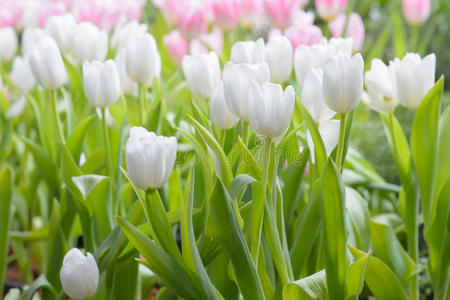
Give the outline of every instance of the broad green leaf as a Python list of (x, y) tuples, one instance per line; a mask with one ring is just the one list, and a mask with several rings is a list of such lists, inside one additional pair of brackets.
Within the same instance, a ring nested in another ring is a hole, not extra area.
[(240, 161), (236, 174), (247, 174), (253, 177), (258, 180), (260, 180), (262, 175), (262, 171), (251, 151), (249, 151), (247, 147), (240, 137), (238, 137), (238, 144), (240, 149), (241, 155)]
[(0, 294), (4, 295), (3, 294), (3, 283), (5, 276), (4, 276), (7, 263), (6, 261), (9, 247), (9, 234), (13, 211), (12, 202), (13, 178), (13, 174), (11, 169), (8, 165), (0, 171), (0, 239)]
[(75, 185), (79, 190), (83, 196), (84, 200), (86, 200), (91, 190), (98, 184), (103, 180), (107, 178), (106, 176), (97, 175), (93, 174), (87, 174), (89, 175), (84, 175), (73, 177), (72, 176), (72, 180)]
[(173, 210), (177, 209), (181, 207), (181, 203), (183, 200), (183, 193), (182, 189), (181, 184), (180, 172), (178, 167), (175, 167), (169, 179), (168, 186), (169, 184), (169, 193), (168, 204), (169, 212)]
[(370, 246), (369, 219), (369, 210), (367, 206), (367, 202), (362, 198), (358, 192), (351, 188), (345, 187), (346, 199), (346, 204), (345, 204), (347, 215), (349, 219), (347, 226), (350, 226), (351, 231), (354, 233), (355, 243), (356, 241), (356, 247), (365, 251), (368, 251)]
[(435, 200), (439, 196), (441, 191), (450, 177), (450, 150), (449, 152), (450, 146), (450, 104), (445, 110), (441, 117), (440, 124), (439, 147), (439, 152), (437, 170), (436, 181)]
[(325, 300), (329, 299), (328, 292), (326, 277), (326, 271), (322, 270), (309, 276), (296, 281), (290, 284), (283, 289), (283, 300)]
[(50, 292), (55, 298), (57, 295), (57, 293), (55, 289), (50, 282), (49, 282), (44, 274), (42, 274), (30, 285), (21, 299), (24, 300), (32, 300), (35, 293), (40, 289), (45, 289)]
[(370, 253), (368, 253), (358, 259), (349, 266), (346, 273), (346, 283), (347, 295), (346, 300), (357, 300), (359, 295), (362, 291), (364, 285), (365, 271), (370, 257)]
[(83, 142), (90, 124), (95, 117), (95, 115), (92, 115), (79, 122), (72, 132), (67, 140), (67, 145), (75, 161), (77, 162), (79, 161), (82, 150)]
[(228, 188), (231, 199), (236, 199), (239, 195), (242, 192), (246, 189), (248, 185), (256, 181), (256, 179), (246, 174), (240, 174), (233, 179)]
[(11, 239), (30, 242), (35, 241), (41, 241), (48, 237), (49, 227), (48, 225), (45, 225), (40, 228), (32, 231), (11, 231), (10, 234)]

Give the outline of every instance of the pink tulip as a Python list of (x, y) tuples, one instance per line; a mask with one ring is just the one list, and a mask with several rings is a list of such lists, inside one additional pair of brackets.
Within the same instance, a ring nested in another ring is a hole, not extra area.
[(264, 10), (262, 4), (263, 3), (259, 0), (240, 0), (239, 3), (239, 14), (240, 22), (243, 27), (249, 27), (254, 23), (255, 19), (256, 18), (262, 14)]
[(297, 26), (306, 26), (313, 25), (315, 17), (313, 12), (306, 12), (302, 10), (299, 10), (295, 12), (293, 18), (292, 23)]
[(315, 6), (319, 16), (324, 20), (327, 21), (333, 20), (345, 10), (348, 0), (315, 0)]
[(323, 35), (321, 29), (315, 25), (303, 26), (297, 26), (293, 25), (285, 30), (284, 35), (288, 38), (292, 45), (294, 50), (298, 45), (305, 45), (309, 46), (311, 45), (321, 43)]
[(202, 34), (197, 38), (191, 41), (189, 51), (191, 55), (204, 53), (208, 53), (212, 50), (219, 54), (223, 53), (223, 42), (224, 44), (223, 36), (223, 32), (217, 27), (215, 27), (212, 32), (206, 34), (206, 33)]
[(295, 11), (299, 10), (302, 0), (264, 0), (264, 4), (265, 10), (272, 24), (277, 27), (283, 29), (290, 25)]
[(0, 1), (0, 27), (13, 27), (17, 24), (18, 20), (20, 20), (23, 8), (24, 7), (20, 4), (22, 3), (17, 3), (17, 1), (9, 0), (2, 0), (4, 1)]
[[(365, 30), (363, 22), (358, 13), (352, 12), (350, 15), (349, 21), (347, 27), (346, 37), (352, 38), (352, 51), (357, 52), (361, 49), (364, 41), (365, 34)], [(334, 20), (329, 23), (330, 31), (333, 37), (340, 37), (343, 33), (346, 20), (346, 17), (343, 13)]]
[(153, 0), (155, 6), (159, 8), (163, 14), (165, 19), (171, 24), (176, 24), (177, 14), (180, 10), (180, 1), (178, 0)]
[(410, 24), (415, 26), (423, 24), (428, 18), (430, 14), (431, 6), (431, 0), (403, 0), (403, 12), (406, 19)]
[(215, 0), (212, 4), (213, 13), (214, 13), (215, 20), (218, 26), (225, 30), (229, 30), (235, 27), (239, 20), (239, 8), (237, 0)]
[(181, 33), (186, 39), (190, 40), (194, 38), (204, 32), (205, 28), (205, 18), (204, 13), (202, 9), (198, 7), (190, 7), (183, 11), (177, 12), (177, 24), (178, 28)]
[(166, 35), (163, 37), (163, 41), (168, 51), (172, 58), (177, 64), (181, 64), (182, 59), (184, 55), (188, 54), (188, 42), (186, 41), (178, 30), (173, 30), (170, 34)]

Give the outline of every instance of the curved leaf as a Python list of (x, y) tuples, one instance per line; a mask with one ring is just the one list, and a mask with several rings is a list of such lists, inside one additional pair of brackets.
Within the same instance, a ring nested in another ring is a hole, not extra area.
[(296, 281), (286, 286), (283, 290), (283, 300), (317, 300), (328, 299), (328, 292), (326, 278), (326, 271), (322, 270), (309, 276)]

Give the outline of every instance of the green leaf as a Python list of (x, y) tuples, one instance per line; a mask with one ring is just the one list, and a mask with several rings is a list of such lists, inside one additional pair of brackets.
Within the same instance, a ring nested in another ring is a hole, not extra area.
[(13, 209), (12, 202), (13, 176), (11, 168), (8, 165), (0, 171), (0, 238), (0, 294), (4, 295), (3, 294), (3, 283), (5, 276), (5, 271), (7, 264), (7, 257), (9, 245), (9, 234), (12, 216), (12, 211)]
[(439, 147), (439, 152), (437, 169), (436, 182), (435, 199), (439, 196), (450, 176), (450, 150), (449, 152), (450, 146), (450, 105), (445, 110), (441, 117), (440, 124)]
[(365, 272), (370, 256), (370, 253), (368, 253), (358, 259), (348, 267), (346, 274), (346, 283), (347, 295), (346, 300), (358, 300), (358, 295), (362, 292), (364, 284)]
[(309, 276), (296, 281), (286, 286), (283, 290), (283, 300), (324, 300), (329, 299), (328, 294), (327, 284), (326, 277), (326, 270), (322, 270)]
[(87, 130), (92, 121), (95, 117), (95, 115), (92, 115), (79, 122), (72, 132), (67, 140), (67, 145), (75, 161), (77, 162), (79, 161), (82, 150), (84, 138), (85, 138)]
[(39, 241), (43, 240), (48, 237), (49, 230), (49, 226), (48, 225), (44, 225), (44, 226), (38, 229), (31, 231), (11, 231), (10, 234), (11, 239), (16, 240), (31, 242), (34, 241)]
[(30, 285), (21, 299), (24, 300), (32, 300), (35, 293), (40, 289), (45, 289), (52, 293), (54, 295), (52, 296), (57, 296), (57, 293), (55, 289), (50, 282), (49, 282), (44, 274), (42, 274)]
[(247, 187), (250, 184), (257, 181), (256, 179), (246, 174), (240, 174), (233, 179), (228, 188), (231, 199), (237, 199), (238, 195), (244, 191)]
[(369, 218), (369, 210), (366, 201), (362, 198), (358, 192), (351, 188), (345, 187), (346, 195), (346, 212), (350, 222), (347, 223), (347, 226), (351, 227), (348, 232), (352, 232), (355, 239), (356, 247), (365, 251), (368, 251), (370, 246)]
[(241, 155), (241, 157), (239, 165), (236, 174), (247, 174), (253, 177), (258, 180), (260, 180), (262, 175), (262, 171), (251, 151), (249, 151), (247, 147), (240, 137), (238, 137), (238, 144), (240, 149)]
[(84, 200), (86, 200), (91, 190), (98, 184), (103, 180), (107, 178), (106, 176), (97, 175), (93, 174), (87, 174), (89, 175), (84, 175), (73, 177), (72, 176), (72, 180), (75, 185), (79, 190), (83, 196)]

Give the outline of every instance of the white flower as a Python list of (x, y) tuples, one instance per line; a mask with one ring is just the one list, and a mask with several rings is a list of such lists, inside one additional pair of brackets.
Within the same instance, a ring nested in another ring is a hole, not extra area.
[(214, 89), (220, 81), (220, 66), (218, 57), (215, 52), (210, 52), (208, 53), (191, 55), (184, 55), (182, 62), (182, 67), (184, 75), (191, 91), (196, 98), (210, 98)]
[(353, 43), (353, 39), (349, 37), (347, 38), (338, 37), (336, 38), (334, 37), (329, 40), (326, 44), (334, 48), (336, 53), (342, 52), (343, 53), (350, 55), (352, 54)]
[(62, 286), (65, 293), (70, 297), (76, 300), (83, 300), (91, 297), (95, 295), (98, 286), (99, 276), (99, 270), (96, 262), (93, 256), (89, 253), (85, 256), (79, 249), (74, 248), (68, 251), (63, 260), (63, 265), (60, 271), (60, 277)]
[(265, 59), (269, 67), (270, 71), (270, 81), (277, 83), (281, 83), (286, 82), (289, 78), (292, 71), (292, 63), (293, 51), (292, 46), (289, 40), (284, 36), (273, 36), (267, 44), (265, 52)]
[(12, 27), (5, 27), (1, 28), (0, 26), (0, 62), (5, 61), (9, 61), (13, 58), (17, 51), (18, 45), (18, 39), (16, 33)]
[(263, 39), (259, 38), (256, 42), (254, 41), (240, 41), (235, 43), (232, 47), (231, 52), (230, 61), (236, 63), (241, 63), (254, 64), (261, 63), (265, 61), (265, 45)]
[(21, 40), (22, 52), (24, 55), (28, 54), (37, 43), (43, 38), (47, 36), (48, 36), (47, 32), (42, 29), (38, 28), (25, 28), (22, 33)]
[(126, 67), (126, 48), (122, 47), (123, 48), (119, 48), (114, 59), (117, 69), (119, 73), (120, 81), (120, 87), (122, 91), (125, 95), (131, 94), (135, 94), (138, 90), (138, 86), (137, 83), (131, 80), (128, 75)]
[(128, 174), (131, 180), (136, 187), (141, 189), (146, 190), (150, 187), (160, 188), (168, 180), (172, 172), (176, 158), (177, 146), (177, 141), (175, 137), (170, 137), (158, 136), (152, 132), (148, 132), (144, 127), (132, 127), (130, 131), (130, 135), (126, 143), (126, 158)]
[(397, 58), (392, 61), (389, 66), (393, 73), (395, 78), (394, 89), (395, 96), (402, 105), (413, 108), (418, 108), (424, 97), (434, 84), (435, 82), (435, 73), (436, 59), (435, 54), (430, 54), (421, 59), (419, 55), (414, 53), (407, 53), (405, 57), (401, 60)]
[(249, 122), (249, 115), (248, 102), (250, 86), (250, 82), (254, 80), (260, 85), (269, 81), (270, 75), (268, 66), (266, 63), (256, 64), (236, 64), (229, 61), (225, 66), (223, 72), (223, 82), (225, 99), (228, 107), (231, 112), (245, 122)]
[(81, 63), (85, 61), (92, 61), (94, 60), (103, 61), (106, 57), (108, 49), (108, 36), (106, 31), (100, 29), (94, 25), (88, 22), (81, 22), (72, 28), (70, 47), (72, 53), (77, 60)]
[(47, 21), (45, 27), (46, 32), (52, 37), (54, 38), (60, 49), (64, 51), (69, 51), (70, 47), (71, 36), (73, 29), (76, 25), (75, 19), (72, 14), (66, 14), (64, 15), (58, 15), (50, 17)]
[(35, 86), (36, 82), (27, 60), (24, 57), (16, 56), (13, 61), (12, 70), (10, 76), (13, 81), (23, 94), (25, 94), (31, 90)]
[(222, 129), (229, 129), (235, 126), (239, 119), (234, 115), (230, 112), (227, 106), (224, 94), (223, 86), (223, 82), (220, 82), (216, 87), (213, 92), (210, 101), (210, 116), (211, 120), (214, 124)]
[(141, 24), (134, 20), (127, 22), (126, 17), (122, 16), (116, 26), (112, 35), (110, 43), (113, 48), (118, 48), (125, 47), (128, 40), (132, 35), (137, 34), (143, 34), (147, 32), (148, 28), (148, 24)]
[(328, 59), (323, 68), (324, 72), (323, 81), (323, 94), (326, 104), (333, 110), (339, 113), (346, 113), (354, 109), (358, 105), (361, 98), (363, 85), (363, 74), (364, 62), (360, 54), (357, 54), (352, 57), (342, 53), (341, 53)]
[(293, 87), (289, 85), (283, 93), (282, 85), (267, 82), (260, 86), (256, 81), (251, 81), (251, 86), (249, 92), (249, 107), (250, 127), (258, 134), (272, 140), (278, 139), (284, 135), (288, 128), (291, 120), (295, 102), (295, 93)]
[(94, 106), (104, 108), (116, 102), (120, 95), (120, 80), (118, 71), (113, 60), (108, 60), (105, 62), (95, 61), (91, 62), (85, 61), (83, 64), (83, 79), (85, 95), (90, 103)]
[[(332, 119), (331, 120), (327, 120), (319, 124), (318, 129), (321, 137), (324, 144), (327, 156), (329, 156), (338, 143), (339, 130), (340, 126), (340, 121)], [(310, 133), (308, 130), (306, 137), (307, 143), (310, 150), (312, 161), (314, 164), (315, 160), (315, 150), (313, 141)]]

